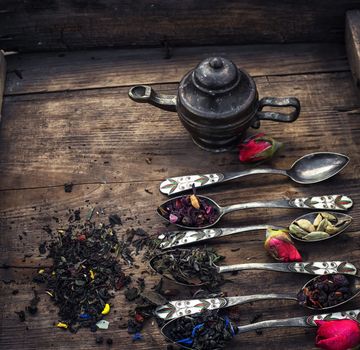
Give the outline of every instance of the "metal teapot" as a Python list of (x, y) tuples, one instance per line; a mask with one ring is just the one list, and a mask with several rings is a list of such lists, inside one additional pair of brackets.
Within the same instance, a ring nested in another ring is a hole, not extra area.
[[(194, 142), (200, 147), (209, 151), (220, 152), (229, 149), (243, 137), (249, 127), (259, 128), (261, 120), (269, 120), (281, 122), (293, 122), (298, 118), (300, 111), (300, 103), (298, 99), (293, 97), (283, 98), (265, 97), (259, 100), (255, 83), (252, 77), (246, 72), (240, 69), (230, 60), (220, 57), (211, 57), (204, 60), (193, 70), (187, 73), (180, 82), (177, 95), (165, 95), (157, 93), (149, 86), (139, 85), (130, 88), (128, 97), (137, 102), (147, 102), (164, 110), (177, 112), (182, 123), (192, 136)], [(263, 111), (264, 106), (279, 107), (294, 107), (290, 114), (271, 111)]]

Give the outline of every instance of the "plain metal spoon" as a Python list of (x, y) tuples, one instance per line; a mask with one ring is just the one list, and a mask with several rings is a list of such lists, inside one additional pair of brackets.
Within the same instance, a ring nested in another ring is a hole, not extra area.
[[(351, 285), (349, 285), (352, 296), (346, 300), (335, 305), (321, 308), (316, 308), (309, 306), (304, 303), (299, 302), (297, 295), (282, 293), (275, 293), (259, 294), (244, 296), (211, 298), (207, 299), (197, 299), (172, 301), (164, 305), (158, 306), (155, 311), (156, 316), (167, 321), (173, 319), (198, 313), (207, 310), (215, 310), (257, 301), (262, 300), (294, 300), (304, 307), (313, 310), (328, 310), (342, 305), (357, 297), (360, 293), (360, 277), (352, 275), (346, 275)], [(322, 278), (324, 276), (316, 276), (305, 284), (301, 289), (300, 292), (309, 286), (309, 284), (313, 283)]]
[[(237, 204), (224, 207), (219, 206), (215, 201), (208, 197), (198, 195), (196, 197), (208, 205), (213, 207), (217, 215), (215, 220), (211, 223), (200, 226), (189, 226), (178, 223), (173, 223), (179, 227), (193, 229), (202, 229), (214, 226), (220, 220), (222, 216), (231, 212), (239, 210), (255, 208), (293, 208), (319, 210), (330, 210), (345, 211), (352, 207), (353, 203), (350, 197), (340, 194), (333, 195), (327, 195), (308, 197), (289, 199), (285, 199), (266, 201), (261, 201)], [(165, 202), (157, 208), (157, 213), (165, 220), (171, 224), (170, 220), (164, 216), (168, 212), (166, 208), (174, 203), (177, 199), (181, 200), (182, 196), (178, 196), (170, 199)]]
[[(271, 225), (257, 225), (241, 227), (227, 228), (219, 228), (195, 230), (191, 230), (173, 231), (160, 234), (158, 238), (161, 242), (158, 248), (167, 249), (192, 244), (194, 244), (216, 238), (228, 236), (249, 231), (266, 230), (269, 228), (276, 229), (283, 229), (283, 228)], [(299, 241), (309, 243), (323, 241), (337, 236), (348, 228), (352, 221), (352, 217), (346, 214), (331, 212), (327, 212), (336, 217), (340, 221), (345, 223), (338, 232), (328, 237), (314, 240), (305, 240), (289, 232), (290, 236)], [(306, 219), (313, 223), (318, 214), (322, 212), (312, 212), (301, 216), (291, 222), (292, 224), (301, 219)]]
[[(275, 320), (269, 320), (263, 321), (241, 326), (236, 326), (232, 324), (233, 327), (237, 327), (238, 334), (264, 329), (271, 328), (298, 327), (304, 327), (308, 328), (313, 327), (317, 327), (316, 321), (325, 320), (342, 320), (346, 319), (357, 320), (360, 315), (360, 309), (354, 309), (345, 311), (329, 313), (314, 315), (309, 315), (300, 317), (290, 318)], [(170, 333), (171, 328), (176, 325), (176, 319), (168, 322), (162, 327), (161, 332), (165, 338), (174, 343), (185, 349), (194, 349), (190, 347), (178, 342), (179, 339), (172, 339)], [(188, 316), (184, 316), (190, 318), (194, 319), (194, 317)]]
[(276, 174), (288, 176), (292, 181), (302, 184), (311, 184), (323, 181), (332, 177), (341, 171), (348, 163), (350, 159), (345, 155), (332, 152), (317, 152), (305, 155), (294, 162), (290, 169), (286, 170), (276, 169), (265, 167), (258, 167), (237, 172), (221, 173), (186, 175), (170, 178), (168, 178), (160, 184), (160, 192), (167, 195), (171, 195), (191, 190), (193, 185), (198, 188), (209, 186), (235, 179), (240, 177), (257, 174)]
[[(250, 263), (218, 266), (213, 263), (214, 273), (224, 273), (249, 270), (263, 270), (290, 273), (297, 273), (315, 275), (324, 275), (340, 273), (354, 275), (357, 273), (357, 268), (351, 263), (344, 261), (326, 261), (322, 262), (302, 262), (280, 263)], [(171, 272), (165, 273), (157, 268), (157, 261), (163, 259), (164, 256), (171, 257), (174, 251), (169, 250), (154, 257), (149, 261), (149, 266), (156, 272), (168, 279), (178, 284), (190, 287), (206, 285), (206, 283), (195, 283), (194, 281), (186, 283), (182, 280), (177, 280), (176, 277), (171, 274)], [(185, 249), (181, 250), (185, 252)]]

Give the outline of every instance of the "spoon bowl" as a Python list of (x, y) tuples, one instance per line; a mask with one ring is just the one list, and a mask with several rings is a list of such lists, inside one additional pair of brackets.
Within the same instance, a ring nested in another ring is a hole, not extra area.
[(336, 237), (346, 230), (352, 222), (352, 217), (348, 215), (343, 213), (327, 212), (329, 214), (333, 216), (337, 219), (337, 224), (340, 225), (338, 230), (336, 233), (332, 234), (327, 237), (312, 239), (311, 240), (302, 238), (293, 233), (291, 229), (292, 225), (293, 225), (300, 220), (307, 220), (313, 223), (318, 215), (323, 212), (311, 212), (306, 214), (305, 214), (292, 221), (290, 225), (289, 234), (295, 240), (307, 243), (311, 243), (323, 241)]
[(348, 163), (350, 159), (346, 156), (342, 154), (331, 152), (319, 152), (313, 153), (304, 156), (295, 161), (290, 169), (286, 171), (287, 175), (294, 181), (301, 184), (312, 184), (324, 181), (332, 177), (341, 171)]
[(351, 295), (343, 301), (330, 306), (322, 307), (314, 307), (306, 304), (306, 300), (301, 300), (307, 292), (310, 286), (316, 283), (321, 284), (325, 278), (330, 278), (335, 276), (339, 277), (341, 276), (345, 277), (345, 274), (327, 274), (329, 275), (317, 276), (307, 282), (302, 288), (298, 294), (297, 298), (300, 305), (312, 310), (326, 310), (338, 307), (352, 300), (357, 297), (360, 293), (360, 277), (356, 275), (346, 275), (346, 278), (349, 283), (347, 287)]

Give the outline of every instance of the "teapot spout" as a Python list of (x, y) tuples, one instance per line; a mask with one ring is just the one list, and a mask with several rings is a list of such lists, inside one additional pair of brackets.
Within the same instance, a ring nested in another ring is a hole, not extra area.
[(169, 95), (159, 94), (154, 91), (151, 86), (143, 85), (137, 85), (130, 88), (128, 95), (133, 101), (143, 103), (147, 102), (151, 104), (164, 110), (176, 112), (176, 102), (177, 100), (176, 95)]

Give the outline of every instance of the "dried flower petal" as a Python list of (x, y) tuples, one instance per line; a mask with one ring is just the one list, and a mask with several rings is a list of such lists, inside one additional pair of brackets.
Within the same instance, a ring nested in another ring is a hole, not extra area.
[(101, 314), (104, 315), (108, 314), (110, 311), (110, 305), (107, 303), (106, 303), (103, 310), (102, 310)]
[(176, 215), (172, 214), (170, 214), (169, 219), (171, 223), (176, 223), (178, 221), (178, 217)]
[(195, 196), (194, 194), (190, 196), (191, 205), (195, 208), (198, 209), (200, 209), (200, 204), (198, 198), (197, 199), (196, 194)]

